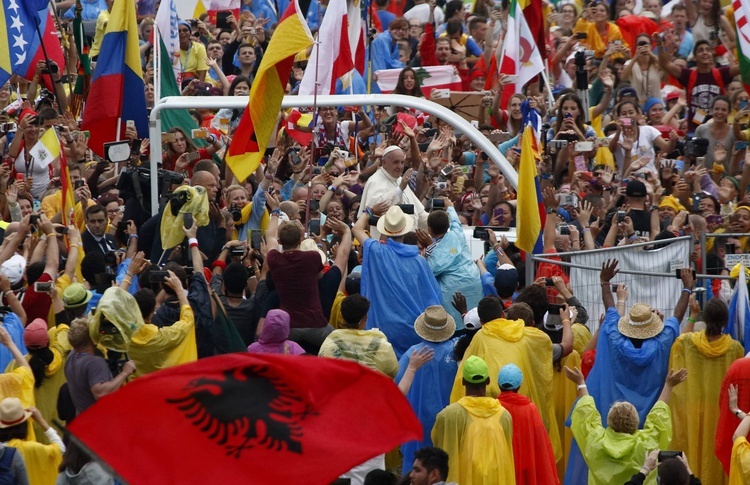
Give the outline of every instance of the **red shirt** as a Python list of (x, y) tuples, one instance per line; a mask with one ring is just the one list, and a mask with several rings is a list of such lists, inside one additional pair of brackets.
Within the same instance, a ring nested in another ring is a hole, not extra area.
[[(49, 312), (51, 305), (51, 299), (49, 294), (35, 291), (33, 285), (30, 285), (26, 290), (21, 303), (26, 313), (28, 323), (32, 322), (35, 318), (40, 318), (46, 321), (48, 320)], [(45, 272), (38, 278), (37, 282), (51, 282), (52, 278), (49, 274)]]

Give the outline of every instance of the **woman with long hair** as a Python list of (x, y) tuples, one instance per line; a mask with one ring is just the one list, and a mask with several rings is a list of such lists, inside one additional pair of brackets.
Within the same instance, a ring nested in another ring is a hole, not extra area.
[(15, 174), (22, 174), (26, 177), (32, 177), (32, 183), (30, 190), (35, 199), (40, 200), (44, 197), (50, 181), (50, 167), (44, 167), (34, 162), (33, 158), (28, 152), (37, 142), (43, 131), (43, 119), (30, 109), (26, 109), (21, 112), (16, 134), (8, 149), (8, 155), (15, 160), (13, 167)]
[(694, 43), (704, 40), (710, 42), (714, 49), (721, 44), (718, 36), (723, 35), (733, 45), (735, 41), (735, 36), (734, 29), (726, 18), (722, 14), (720, 0), (699, 0), (697, 6), (693, 1), (684, 2), (685, 9), (688, 17), (688, 22), (691, 28)]
[[(239, 124), (244, 108), (221, 108), (213, 118), (211, 124), (211, 128), (228, 133), (233, 132)], [(245, 76), (237, 75), (232, 79), (227, 92), (227, 96), (233, 96), (248, 97), (252, 81)]]
[(661, 81), (663, 73), (658, 63), (658, 59), (652, 50), (650, 36), (647, 34), (639, 34), (636, 38), (636, 48), (635, 57), (626, 63), (621, 75), (622, 80), (630, 82), (631, 86), (637, 91), (638, 98), (641, 103), (645, 102), (648, 98), (661, 98)]
[(595, 51), (595, 57), (601, 59), (605, 54), (609, 45), (618, 42), (625, 47), (629, 47), (616, 23), (610, 20), (609, 7), (604, 2), (598, 1), (590, 3), (577, 22), (574, 29), (575, 33), (585, 32), (588, 36), (580, 41), (591, 49)]
[[(726, 170), (729, 171), (729, 156), (732, 152), (734, 146), (735, 138), (732, 127), (728, 122), (728, 117), (731, 110), (731, 102), (727, 96), (722, 95), (714, 97), (711, 107), (711, 120), (698, 126), (695, 131), (695, 136), (699, 138), (704, 138), (709, 141), (708, 148), (704, 156), (705, 166), (710, 169), (713, 165), (715, 161), (724, 165)], [(723, 145), (725, 154), (723, 160), (716, 160), (715, 153), (715, 149)]]
[[(209, 134), (206, 140), (209, 144), (204, 148), (197, 148), (192, 139), (181, 127), (173, 127), (166, 133), (175, 135), (173, 141), (167, 142), (166, 147), (165, 154), (163, 158), (163, 168), (167, 170), (171, 170), (192, 175), (192, 169), (197, 162), (202, 159), (210, 159), (215, 152), (222, 148), (221, 142), (214, 134)], [(197, 157), (188, 155), (193, 153), (197, 153)]]
[(640, 107), (636, 101), (628, 100), (616, 105), (615, 110), (617, 130), (610, 140), (609, 147), (613, 154), (620, 174), (625, 174), (631, 163), (642, 158), (646, 159), (638, 169), (646, 168), (656, 174), (656, 169), (654, 162), (656, 154), (654, 146), (664, 153), (673, 152), (677, 137), (675, 130), (670, 131), (669, 142), (663, 139), (659, 130), (651, 126), (641, 124), (642, 116)]
[(424, 96), (421, 89), (420, 84), (417, 78), (416, 71), (410, 67), (405, 67), (399, 74), (396, 86), (392, 93), (393, 94), (400, 94), (423, 98)]
[(521, 110), (521, 103), (527, 99), (525, 95), (521, 93), (516, 93), (512, 95), (508, 103), (508, 110), (503, 110), (499, 108), (499, 100), (502, 95), (501, 89), (494, 98), (494, 104), (492, 111), (492, 115), (497, 125), (501, 130), (506, 131), (512, 136), (516, 135), (521, 132), (523, 117)]

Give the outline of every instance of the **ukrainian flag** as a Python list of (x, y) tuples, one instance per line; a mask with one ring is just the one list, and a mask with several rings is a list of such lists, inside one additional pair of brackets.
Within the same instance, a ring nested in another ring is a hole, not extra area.
[(82, 129), (90, 131), (89, 147), (98, 155), (103, 156), (103, 143), (117, 140), (119, 127), (119, 139), (125, 139), (126, 120), (134, 121), (139, 138), (148, 138), (148, 120), (139, 50), (138, 29), (136, 14), (135, 0), (115, 0), (105, 35), (102, 41), (100, 52), (91, 82), (90, 89), (83, 115)]

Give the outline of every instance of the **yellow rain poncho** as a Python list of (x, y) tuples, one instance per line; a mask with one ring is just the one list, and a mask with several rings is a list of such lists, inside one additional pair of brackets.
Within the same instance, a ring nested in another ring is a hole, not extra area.
[(570, 429), (565, 426), (565, 421), (577, 398), (577, 391), (576, 384), (566, 378), (563, 367), (567, 366), (571, 369), (575, 367), (581, 368), (581, 357), (577, 351), (573, 350), (571, 354), (562, 359), (560, 363), (559, 369), (555, 368), (553, 374), (553, 397), (555, 405), (555, 411), (559, 435), (561, 440), (562, 454), (562, 459), (557, 462), (558, 475), (562, 483), (564, 478), (566, 466), (568, 461), (572, 437), (572, 433)]
[(586, 326), (579, 323), (574, 323), (571, 327), (572, 332), (574, 337), (574, 349), (581, 357), (583, 354), (586, 346), (592, 337), (590, 330)]
[(185, 235), (182, 229), (183, 225), (183, 214), (189, 213), (193, 215), (195, 222), (199, 227), (209, 225), (209, 203), (206, 189), (200, 186), (192, 187), (183, 185), (174, 190), (173, 198), (184, 193), (187, 200), (183, 206), (179, 209), (177, 216), (173, 215), (171, 209), (174, 200), (170, 201), (163, 212), (160, 229), (160, 233), (162, 244), (162, 249), (169, 249), (174, 247), (181, 243), (184, 239)]
[(689, 377), (685, 383), (674, 388), (669, 403), (673, 417), (674, 434), (670, 449), (683, 451), (694, 474), (699, 477), (703, 483), (721, 485), (727, 480), (722, 466), (714, 453), (716, 428), (719, 416), (719, 399), (723, 378), (733, 361), (744, 356), (744, 350), (741, 344), (727, 335), (723, 335), (710, 343), (704, 331), (684, 334), (677, 338), (671, 349), (669, 368), (674, 369), (687, 368)]
[(6, 445), (17, 449), (24, 459), (30, 485), (55, 485), (58, 474), (58, 469), (62, 461), (62, 449), (56, 444), (50, 444), (44, 445), (34, 441), (26, 440), (12, 439), (6, 443)]
[(382, 332), (376, 329), (367, 330), (351, 329), (337, 329), (327, 336), (320, 348), (318, 356), (352, 360), (371, 369), (395, 378), (399, 368), (399, 363), (392, 346)]
[[(656, 449), (667, 449), (671, 439), (672, 425), (669, 407), (662, 400), (657, 402), (646, 417), (644, 428), (634, 434), (618, 433), (602, 426), (602, 418), (596, 408), (594, 398), (588, 395), (580, 398), (571, 416), (571, 428), (589, 469), (588, 485), (601, 485), (624, 484), (641, 468), (646, 453)], [(651, 473), (644, 484), (655, 484), (656, 473)]]
[[(128, 352), (132, 336), (141, 329), (144, 324), (138, 305), (133, 296), (126, 291), (118, 287), (112, 287), (105, 291), (98, 304), (89, 327), (89, 334), (94, 344), (116, 352)], [(111, 322), (117, 331), (113, 329), (108, 325), (101, 327), (104, 320)]]
[[(533, 327), (526, 327), (522, 320), (511, 321), (504, 319), (496, 319), (485, 324), (475, 335), (465, 353), (465, 357), (473, 355), (480, 357), (487, 363), (490, 376), (496, 376), (504, 365), (514, 362), (521, 370), (524, 377), (519, 393), (529, 397), (539, 410), (546, 428), (550, 434), (550, 439), (557, 462), (562, 458), (562, 450), (555, 411), (555, 405), (553, 394), (552, 343), (550, 337), (540, 330)], [(450, 399), (453, 404), (466, 394), (462, 381), (463, 361), (459, 366)], [(491, 379), (487, 388), (488, 396), (498, 397), (499, 389), (496, 379)]]
[[(431, 435), (434, 446), (444, 449), (449, 454), (449, 472), (447, 482), (456, 482), (462, 485), (475, 485), (492, 484), (515, 485), (514, 461), (512, 445), (513, 430), (511, 416), (497, 399), (488, 397), (463, 397), (456, 403), (449, 405), (438, 414)], [(523, 453), (531, 450), (518, 450)]]
[(738, 437), (734, 442), (732, 450), (730, 470), (728, 485), (745, 485), (750, 483), (750, 444), (745, 437)]
[[(58, 419), (57, 406), (58, 396), (60, 387), (66, 382), (64, 371), (64, 365), (71, 348), (67, 340), (68, 326), (61, 324), (48, 330), (50, 340), (49, 347), (53, 354), (53, 361), (45, 367), (45, 378), (42, 383), (41, 387), (33, 387), (35, 405), (40, 411), (47, 422), (52, 423)], [(33, 420), (28, 421), (33, 423), (36, 440), (44, 445), (49, 443), (42, 428)], [(6, 373), (13, 371), (17, 367), (14, 359), (7, 366)]]

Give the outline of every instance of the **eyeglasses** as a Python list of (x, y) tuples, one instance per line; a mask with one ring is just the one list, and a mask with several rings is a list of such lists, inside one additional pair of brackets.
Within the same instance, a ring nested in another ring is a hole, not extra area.
[(336, 111), (336, 108), (334, 107), (322, 107), (318, 109), (321, 112)]

